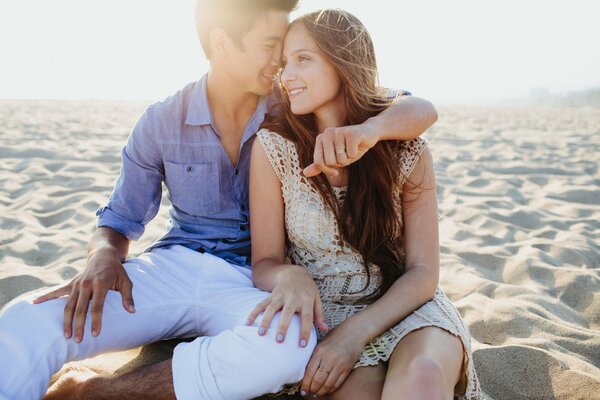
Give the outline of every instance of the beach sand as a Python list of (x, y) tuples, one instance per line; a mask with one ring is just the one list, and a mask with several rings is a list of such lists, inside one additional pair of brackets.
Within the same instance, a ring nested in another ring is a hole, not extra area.
[[(514, 108), (454, 107), (440, 109), (440, 121), (427, 133), (436, 162), (440, 216), (441, 252), (441, 285), (466, 320), (473, 337), (474, 358), (484, 392), (489, 399), (600, 399), (600, 108)], [(0, 307), (26, 292), (66, 282), (85, 266), (86, 244), (95, 226), (95, 210), (107, 200), (120, 169), (120, 149), (146, 103), (83, 101), (18, 101), (0, 100)], [(103, 355), (82, 364), (99, 370), (120, 372), (168, 356), (174, 344), (167, 342), (116, 354)], [(131, 255), (136, 255), (164, 232), (167, 222), (166, 199), (159, 214), (149, 226), (142, 240), (133, 245)]]

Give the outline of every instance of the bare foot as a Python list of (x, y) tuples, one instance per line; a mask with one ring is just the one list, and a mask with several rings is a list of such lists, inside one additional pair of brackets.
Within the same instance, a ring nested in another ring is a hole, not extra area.
[(82, 390), (86, 382), (98, 375), (97, 373), (85, 367), (79, 366), (73, 366), (65, 369), (65, 371), (48, 390), (43, 400), (72, 400), (81, 399)]

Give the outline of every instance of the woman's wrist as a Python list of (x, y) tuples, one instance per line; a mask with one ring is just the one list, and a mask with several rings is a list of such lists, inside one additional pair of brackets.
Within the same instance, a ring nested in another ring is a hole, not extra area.
[(299, 277), (304, 277), (305, 274), (308, 278), (312, 279), (309, 272), (304, 267), (292, 264), (282, 264), (280, 269), (277, 273), (275, 280), (277, 284), (284, 280), (291, 279), (296, 279)]
[(351, 335), (356, 342), (360, 343), (362, 347), (366, 346), (371, 340), (379, 335), (379, 334), (375, 332), (369, 322), (359, 317), (362, 312), (350, 317), (343, 322), (338, 326), (339, 330), (343, 330), (343, 335)]

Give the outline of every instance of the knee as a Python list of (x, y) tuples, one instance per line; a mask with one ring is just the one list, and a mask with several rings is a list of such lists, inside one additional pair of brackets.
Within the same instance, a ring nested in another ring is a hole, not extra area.
[(64, 301), (58, 299), (39, 304), (34, 304), (27, 299), (22, 299), (9, 304), (0, 316), (0, 327), (13, 331), (18, 332), (19, 328), (28, 329), (43, 329), (44, 332), (48, 333), (56, 331), (62, 336), (62, 321), (64, 306)]
[(294, 383), (299, 381), (303, 378), (307, 364), (317, 343), (315, 328), (311, 329), (310, 337), (305, 347), (300, 347), (300, 319), (294, 315), (283, 343), (279, 343), (275, 341), (275, 332), (271, 338), (267, 335), (265, 344), (268, 349), (263, 353), (269, 355), (263, 359), (265, 369), (271, 371), (272, 376), (278, 376), (283, 383)]
[(447, 398), (446, 393), (448, 385), (443, 367), (438, 360), (426, 354), (417, 356), (410, 361), (405, 372), (405, 377), (411, 387), (424, 398), (433, 399), (438, 399)]

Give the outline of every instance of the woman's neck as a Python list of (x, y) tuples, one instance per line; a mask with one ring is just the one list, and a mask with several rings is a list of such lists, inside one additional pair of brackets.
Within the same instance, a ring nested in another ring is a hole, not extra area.
[(319, 109), (315, 111), (317, 125), (319, 132), (324, 132), (328, 128), (334, 127), (338, 127), (346, 125), (346, 120), (347, 116), (346, 113), (342, 95), (335, 102)]

